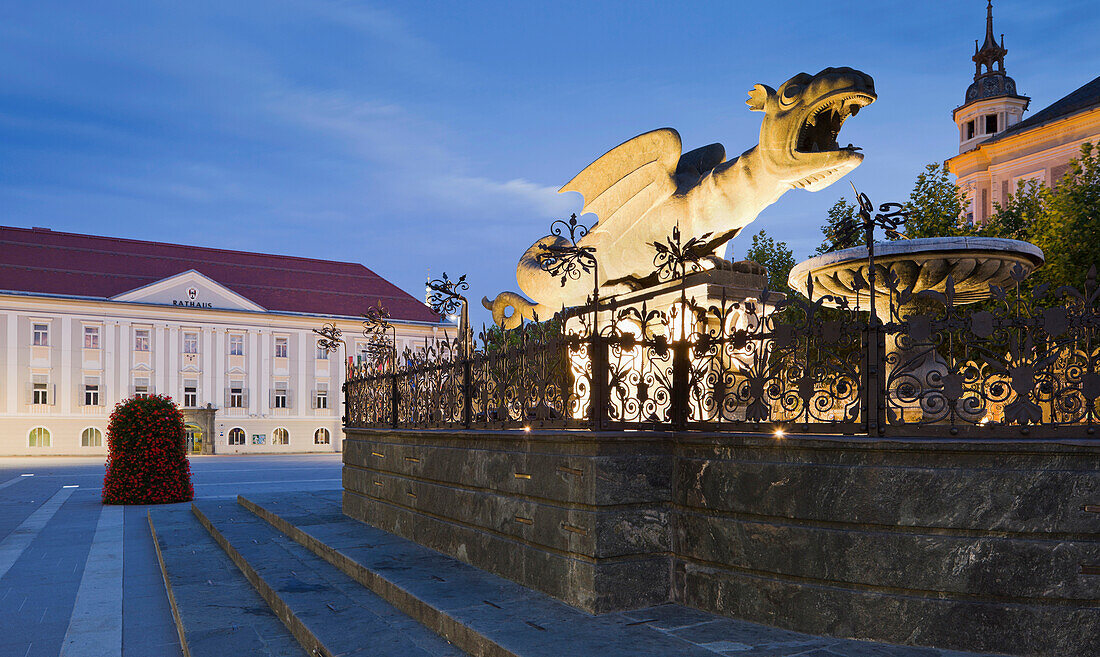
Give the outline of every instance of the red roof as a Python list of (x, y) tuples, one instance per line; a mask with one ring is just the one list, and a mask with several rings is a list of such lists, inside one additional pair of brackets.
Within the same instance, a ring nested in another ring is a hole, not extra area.
[(0, 289), (9, 291), (108, 298), (193, 269), (271, 311), (278, 311), (327, 315), (357, 316), (381, 302), (394, 319), (438, 323), (441, 318), (423, 303), (360, 264), (190, 246), (32, 229), (0, 227)]

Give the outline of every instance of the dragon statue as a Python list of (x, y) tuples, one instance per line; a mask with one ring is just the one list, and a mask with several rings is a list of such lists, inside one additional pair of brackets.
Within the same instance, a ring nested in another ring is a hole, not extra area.
[(877, 98), (872, 77), (847, 67), (825, 69), (814, 76), (800, 72), (776, 90), (759, 83), (749, 92), (748, 108), (764, 113), (758, 145), (727, 161), (724, 146), (716, 143), (682, 154), (679, 133), (666, 127), (637, 136), (607, 152), (562, 187), (559, 192), (577, 191), (584, 197), (583, 213), (596, 213), (599, 222), (577, 243), (580, 247), (594, 247), (599, 269), (568, 279), (553, 275), (539, 266), (548, 246), (562, 247), (572, 244), (564, 236), (550, 235), (539, 240), (523, 254), (516, 269), (519, 286), (534, 302), (514, 292), (502, 292), (494, 300), (482, 299), (497, 324), (512, 329), (526, 318), (549, 317), (564, 307), (583, 304), (593, 289), (592, 275), (597, 275), (601, 296), (610, 296), (643, 287), (653, 272), (653, 244), (665, 241), (677, 225), (685, 241), (696, 239), (707, 268), (738, 266), (721, 258), (717, 251), (785, 192), (794, 188), (818, 191), (834, 183), (861, 163), (863, 156), (855, 146), (839, 147), (837, 137), (844, 121)]

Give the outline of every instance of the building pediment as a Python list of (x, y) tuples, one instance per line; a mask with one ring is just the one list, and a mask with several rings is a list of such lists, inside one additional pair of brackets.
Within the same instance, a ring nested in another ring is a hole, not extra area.
[(196, 310), (211, 309), (261, 311), (266, 309), (247, 298), (235, 292), (195, 270), (189, 270), (110, 298), (119, 301), (164, 305)]

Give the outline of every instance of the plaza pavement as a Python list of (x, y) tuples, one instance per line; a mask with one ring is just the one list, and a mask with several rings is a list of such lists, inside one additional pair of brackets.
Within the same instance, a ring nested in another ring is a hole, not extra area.
[[(174, 657), (182, 654), (146, 518), (147, 506), (102, 506), (99, 501), (104, 469), (104, 457), (0, 457), (0, 657)], [(340, 489), (341, 454), (317, 455), (201, 456), (190, 459), (196, 499), (235, 498), (237, 494), (329, 490)], [(154, 508), (190, 508), (188, 504), (159, 506)]]
[[(183, 510), (190, 519), (190, 503), (155, 506), (102, 506), (99, 500), (103, 474), (103, 458), (0, 457), (0, 657), (183, 657), (152, 540), (146, 513), (150, 508)], [(797, 635), (774, 628), (717, 617), (672, 605), (624, 614), (626, 626), (644, 625), (669, 632), (714, 654), (819, 657), (965, 657), (963, 653)], [(339, 491), (341, 487), (341, 454), (319, 455), (203, 456), (191, 458), (196, 500), (225, 500), (235, 508), (237, 494), (279, 500), (271, 494), (313, 491)], [(356, 523), (357, 532), (376, 531)], [(240, 610), (227, 610), (227, 623)]]

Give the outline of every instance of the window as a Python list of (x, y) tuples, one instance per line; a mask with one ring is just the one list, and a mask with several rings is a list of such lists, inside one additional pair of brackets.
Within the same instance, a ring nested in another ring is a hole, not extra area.
[(289, 434), (287, 429), (279, 427), (275, 429), (272, 434), (272, 445), (289, 445)]
[(138, 378), (134, 380), (133, 391), (133, 398), (144, 398), (149, 397), (150, 391), (149, 379), (145, 378)]
[(238, 385), (230, 388), (229, 401), (229, 408), (244, 408), (244, 394), (242, 385)]
[(147, 352), (150, 350), (150, 329), (136, 329), (134, 335), (134, 351)]
[(194, 332), (185, 332), (183, 338), (183, 352), (186, 354), (198, 354), (198, 333)]
[(328, 430), (324, 428), (320, 428), (316, 430), (314, 437), (315, 444), (330, 444), (330, 435)]
[(993, 134), (997, 132), (998, 118), (996, 114), (995, 114), (985, 116), (985, 122), (986, 128), (985, 132), (988, 134)]
[(273, 408), (284, 409), (288, 407), (287, 402), (287, 390), (283, 387), (276, 387), (273, 392), (272, 405)]
[(228, 445), (241, 445), (245, 444), (245, 432), (240, 428), (232, 428), (228, 435)]
[(197, 396), (197, 382), (193, 381), (185, 381), (184, 385), (183, 406), (189, 408), (198, 407)]
[(86, 383), (84, 387), (84, 405), (89, 406), (100, 406), (100, 392), (98, 383)]
[(100, 349), (100, 334), (99, 327), (89, 326), (84, 326), (84, 349)]
[(241, 334), (231, 334), (229, 337), (229, 354), (239, 356), (244, 355), (244, 336)]
[(49, 325), (44, 323), (35, 323), (33, 326), (33, 346), (49, 346)]
[(42, 382), (33, 382), (32, 399), (32, 404), (39, 405), (45, 405), (49, 404), (49, 384)]
[(274, 347), (274, 356), (277, 358), (288, 358), (288, 337), (276, 337)]
[(29, 432), (28, 441), (29, 447), (51, 447), (51, 436), (49, 431), (43, 427), (35, 427)]
[(327, 390), (317, 390), (315, 397), (315, 403), (314, 407), (317, 409), (328, 409), (328, 394)]
[(966, 123), (966, 139), (972, 139), (975, 134), (975, 122), (972, 120)]
[(319, 360), (328, 360), (328, 350), (319, 343), (318, 342), (317, 347), (316, 358)]
[(82, 432), (81, 437), (81, 447), (98, 447), (102, 446), (102, 434), (100, 430), (93, 427), (89, 427)]

